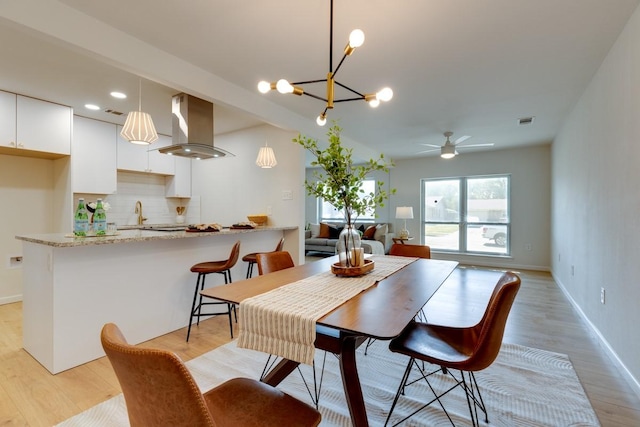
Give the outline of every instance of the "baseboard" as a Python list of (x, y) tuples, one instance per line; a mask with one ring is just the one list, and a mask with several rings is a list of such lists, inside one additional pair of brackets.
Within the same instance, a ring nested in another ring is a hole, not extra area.
[(581, 307), (577, 304), (565, 287), (552, 271), (551, 273), (553, 278), (562, 292), (568, 299), (571, 304), (597, 337), (605, 350), (614, 361), (614, 362), (622, 372), (623, 376), (635, 393), (640, 399), (640, 382), (632, 374), (625, 365), (611, 346), (598, 329), (590, 320), (583, 311)]
[(0, 305), (8, 304), (17, 302), (22, 301), (22, 296), (20, 293), (19, 295), (15, 295), (11, 296), (3, 297), (0, 298)]

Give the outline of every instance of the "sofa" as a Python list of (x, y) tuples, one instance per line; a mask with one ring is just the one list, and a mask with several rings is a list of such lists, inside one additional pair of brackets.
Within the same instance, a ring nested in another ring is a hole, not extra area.
[[(305, 254), (312, 252), (319, 252), (333, 255), (336, 251), (336, 247), (339, 233), (345, 224), (335, 224), (325, 223), (324, 226), (321, 224), (310, 224), (305, 232)], [(387, 254), (393, 242), (395, 235), (392, 231), (392, 224), (388, 223), (376, 223), (378, 224), (366, 223), (360, 224), (356, 223), (356, 227), (362, 232), (362, 247), (367, 254)], [(326, 227), (329, 227), (329, 235), (326, 234)], [(375, 230), (370, 229), (374, 226)]]

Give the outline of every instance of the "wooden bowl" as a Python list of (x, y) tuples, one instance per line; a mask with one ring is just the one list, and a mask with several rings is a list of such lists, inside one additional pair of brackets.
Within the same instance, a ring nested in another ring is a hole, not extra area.
[(249, 221), (251, 221), (257, 224), (258, 225), (264, 225), (267, 223), (268, 217), (267, 215), (248, 215), (247, 217)]
[(365, 259), (363, 266), (353, 267), (348, 267), (344, 266), (339, 263), (332, 264), (331, 269), (332, 273), (338, 276), (353, 277), (361, 276), (368, 273), (374, 269), (374, 260)]

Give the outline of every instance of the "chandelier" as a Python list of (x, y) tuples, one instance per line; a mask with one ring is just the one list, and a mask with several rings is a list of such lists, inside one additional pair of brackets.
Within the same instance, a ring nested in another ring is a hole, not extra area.
[[(333, 0), (330, 0), (330, 33), (329, 56), (329, 71), (326, 79), (321, 79), (295, 82), (291, 83), (285, 79), (281, 79), (276, 82), (270, 83), (266, 81), (262, 81), (258, 83), (258, 90), (264, 94), (274, 89), (283, 94), (294, 94), (300, 96), (305, 95), (322, 101), (327, 104), (321, 114), (317, 117), (316, 122), (320, 127), (326, 125), (326, 118), (328, 110), (334, 108), (334, 103), (354, 101), (361, 100), (365, 101), (373, 108), (377, 107), (380, 103), (388, 101), (393, 97), (393, 90), (387, 87), (375, 93), (363, 94), (335, 80), (335, 77), (347, 56), (349, 56), (359, 47), (364, 43), (364, 33), (359, 29), (353, 30), (350, 34), (348, 43), (344, 49), (343, 56), (335, 69), (333, 67)], [(321, 96), (305, 91), (302, 87), (303, 85), (326, 82), (326, 97)], [(337, 99), (334, 97), (336, 85), (350, 92), (350, 96), (345, 98)]]

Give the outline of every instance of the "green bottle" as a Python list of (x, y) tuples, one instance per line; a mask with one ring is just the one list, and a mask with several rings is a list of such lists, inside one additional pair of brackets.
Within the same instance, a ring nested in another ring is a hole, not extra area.
[(74, 236), (86, 236), (89, 229), (89, 219), (87, 210), (83, 198), (80, 198), (78, 204), (75, 214), (74, 219)]
[(107, 222), (106, 213), (103, 206), (102, 199), (98, 198), (95, 210), (93, 217), (93, 225), (96, 236), (102, 236), (106, 235), (107, 227)]

